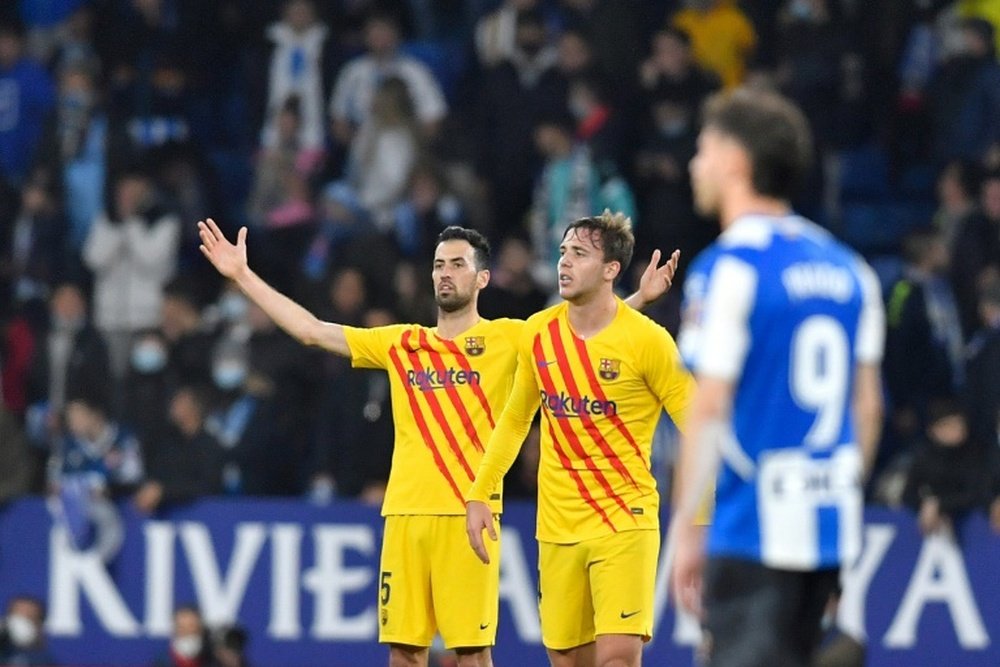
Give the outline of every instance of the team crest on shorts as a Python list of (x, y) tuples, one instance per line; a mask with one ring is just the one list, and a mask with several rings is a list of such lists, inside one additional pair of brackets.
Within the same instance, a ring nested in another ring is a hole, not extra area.
[(485, 349), (485, 336), (472, 336), (470, 337), (465, 337), (465, 350), (468, 355), (473, 356), (478, 356), (484, 353)]
[(600, 361), (598, 371), (601, 378), (607, 380), (614, 380), (620, 375), (620, 360), (614, 359), (601, 358)]

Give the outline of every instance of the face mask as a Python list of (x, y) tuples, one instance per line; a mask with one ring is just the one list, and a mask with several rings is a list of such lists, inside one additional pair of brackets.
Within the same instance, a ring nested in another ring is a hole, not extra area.
[(52, 325), (56, 330), (74, 332), (80, 330), (83, 326), (84, 322), (84, 318), (80, 317), (73, 317), (69, 318), (57, 315), (52, 316)]
[(588, 112), (588, 108), (585, 102), (579, 101), (581, 100), (570, 99), (568, 106), (569, 106), (569, 110), (575, 118), (579, 120), (585, 118)]
[(805, 21), (812, 19), (812, 8), (808, 2), (798, 1), (791, 4), (790, 9), (790, 13), (794, 18)]
[(134, 348), (132, 352), (131, 360), (133, 367), (137, 372), (145, 374), (152, 374), (160, 371), (166, 366), (167, 356), (165, 349), (159, 343), (139, 343)]
[(171, 645), (174, 652), (180, 656), (188, 659), (195, 658), (202, 651), (202, 638), (197, 635), (190, 635), (188, 636), (178, 637), (173, 639)]
[(30, 619), (18, 614), (12, 614), (7, 619), (7, 630), (10, 640), (15, 646), (22, 647), (27, 647), (33, 645), (36, 641), (38, 637), (38, 631), (36, 625)]
[(687, 129), (687, 122), (683, 119), (677, 119), (664, 122), (659, 124), (659, 129), (661, 134), (666, 137), (676, 137), (682, 135)]
[(221, 298), (218, 305), (221, 316), (226, 320), (231, 322), (241, 320), (245, 317), (248, 309), (248, 303), (246, 298), (239, 294), (233, 293), (229, 293)]
[(217, 365), (213, 368), (213, 379), (217, 387), (224, 390), (232, 390), (240, 387), (243, 383), (247, 373), (246, 365), (239, 363), (224, 362)]
[(61, 102), (65, 109), (89, 109), (93, 102), (93, 97), (90, 93), (82, 92), (73, 92), (64, 94), (61, 98)]

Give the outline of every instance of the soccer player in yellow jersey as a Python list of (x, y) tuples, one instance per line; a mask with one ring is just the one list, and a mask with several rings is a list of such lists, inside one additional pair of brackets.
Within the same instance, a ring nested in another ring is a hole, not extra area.
[[(478, 293), (488, 282), (489, 245), (483, 236), (472, 230), (449, 226), (439, 235), (432, 272), (438, 315), (437, 326), (397, 325), (365, 329), (324, 322), (269, 286), (247, 266), (245, 227), (239, 231), (236, 244), (228, 242), (212, 219), (198, 223), (203, 253), (221, 274), (233, 281), (278, 324), (300, 341), (351, 358), (355, 367), (384, 368), (389, 374), (395, 437), (392, 465), (382, 512), (385, 519), (379, 583), (379, 642), (390, 644), (390, 666), (426, 665), (434, 633), (439, 631), (447, 647), (455, 649), (461, 667), (491, 666), (490, 648), (495, 640), (499, 588), (498, 542), (489, 544), (490, 565), (485, 566), (467, 549), (465, 532), (465, 499), (498, 415), (509, 394), (517, 360), (516, 345), (525, 322), (511, 319), (481, 320), (477, 308)], [(658, 297), (669, 288), (677, 262), (677, 252), (661, 267), (656, 252), (631, 302), (639, 306)], [(491, 529), (496, 533), (501, 491), (498, 484), (486, 497)]]
[(654, 581), (659, 550), (658, 495), (650, 467), (651, 439), (663, 408), (676, 423), (681, 423), (695, 385), (682, 363), (674, 342), (665, 329), (624, 304), (613, 292), (613, 284), (630, 262), (634, 243), (629, 220), (620, 214), (603, 214), (574, 221), (564, 234), (558, 263), (559, 291), (565, 301), (528, 318), (518, 345), (518, 364), (512, 392), (489, 441), (475, 481), (466, 498), (469, 540), (482, 561), (489, 562), (495, 532), (489, 500), (514, 461), (539, 405), (542, 410), (542, 438), (538, 485), (538, 518), (540, 614), (543, 640), (554, 667), (593, 665), (639, 666), (642, 646), (652, 633)]

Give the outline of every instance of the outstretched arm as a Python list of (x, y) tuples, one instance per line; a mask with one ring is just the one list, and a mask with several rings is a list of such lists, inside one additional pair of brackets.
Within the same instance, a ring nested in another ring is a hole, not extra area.
[(656, 301), (671, 288), (678, 264), (681, 251), (675, 250), (664, 264), (660, 266), (661, 251), (657, 249), (653, 251), (650, 261), (640, 279), (639, 289), (625, 300), (628, 305), (637, 310), (641, 310)]
[(239, 229), (235, 245), (227, 240), (213, 219), (197, 222), (201, 241), (200, 250), (221, 275), (234, 281), (244, 293), (273, 319), (283, 329), (299, 341), (307, 345), (320, 347), (343, 356), (351, 356), (342, 325), (321, 321), (307, 310), (269, 285), (249, 268), (246, 249), (247, 227)]

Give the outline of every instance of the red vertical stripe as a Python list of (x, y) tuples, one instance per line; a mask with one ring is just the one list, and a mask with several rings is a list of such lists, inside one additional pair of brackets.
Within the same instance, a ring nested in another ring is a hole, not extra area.
[(562, 465), (576, 484), (579, 493), (586, 503), (599, 514), (603, 522), (609, 526), (613, 532), (617, 532), (616, 528), (606, 513), (594, 499), (590, 493), (578, 472), (573, 468), (571, 462), (559, 442), (552, 424), (553, 418), (548, 412), (543, 410), (547, 427), (552, 441), (554, 449)]
[(411, 410), (416, 423), (437, 467), (446, 480), (460, 502), (464, 505), (464, 498), (451, 475), (434, 442), (413, 389), (408, 383), (405, 369), (395, 348), (390, 348), (389, 354), (393, 364), (407, 393)]
[[(594, 372), (593, 365), (587, 351), (585, 342), (574, 337), (575, 346), (589, 381), (591, 389), (598, 398), (603, 401), (607, 400), (602, 388)], [(615, 414), (609, 416), (612, 422), (623, 436), (629, 443), (645, 467), (649, 467), (648, 463), (643, 456), (640, 448), (632, 435), (619, 416)]]
[[(437, 337), (455, 357), (460, 366), (468, 373), (474, 372), (465, 354), (461, 352), (456, 344), (451, 340), (444, 339)], [(492, 430), (496, 427), (492, 412), (491, 406), (481, 386), (476, 384), (472, 389), (486, 415)]]
[[(589, 414), (581, 413), (581, 421), (588, 433), (611, 464), (624, 480), (632, 484), (634, 488), (638, 489), (638, 484), (600, 431)], [(571, 368), (562, 339), (558, 320), (554, 319), (549, 324), (549, 331), (556, 357), (561, 368)], [(563, 372), (570, 395), (582, 396), (583, 392), (579, 390), (574, 375), (569, 372)], [(571, 334), (578, 347), (586, 344)], [(599, 399), (606, 401), (602, 394)], [(589, 367), (584, 364), (589, 371)]]
[[(446, 386), (445, 390), (453, 406), (461, 419), (465, 431), (475, 448), (482, 452), (486, 451), (478, 435), (471, 417), (466, 409), (457, 389), (453, 386)], [(434, 351), (427, 338), (425, 331), (421, 329), (419, 335), (420, 345), (428, 354), (435, 369), (444, 376), (447, 370), (442, 357), (440, 353)], [(469, 387), (479, 386), (471, 383), (472, 371), (468, 371)]]
[[(466, 473), (470, 481), (474, 480), (475, 476), (464, 456), (461, 447), (452, 431), (434, 392), (432, 388), (420, 392), (423, 396), (435, 419), (438, 423), (453, 453)], [(409, 340), (411, 331), (407, 329), (402, 336), (401, 347), (406, 350), (412, 369), (415, 373), (423, 371), (418, 352), (410, 351)]]
[[(621, 498), (616, 494), (608, 481), (594, 463), (591, 457), (587, 454), (574, 430), (567, 420), (554, 417), (571, 448), (580, 458), (604, 490), (607, 497), (614, 500), (627, 515), (631, 516), (630, 510)], [(533, 352), (543, 388), (550, 395), (558, 395), (542, 350), (540, 334), (535, 337)], [(568, 369), (561, 368), (561, 375), (566, 378), (569, 374)], [(549, 414), (547, 406), (545, 414)]]

